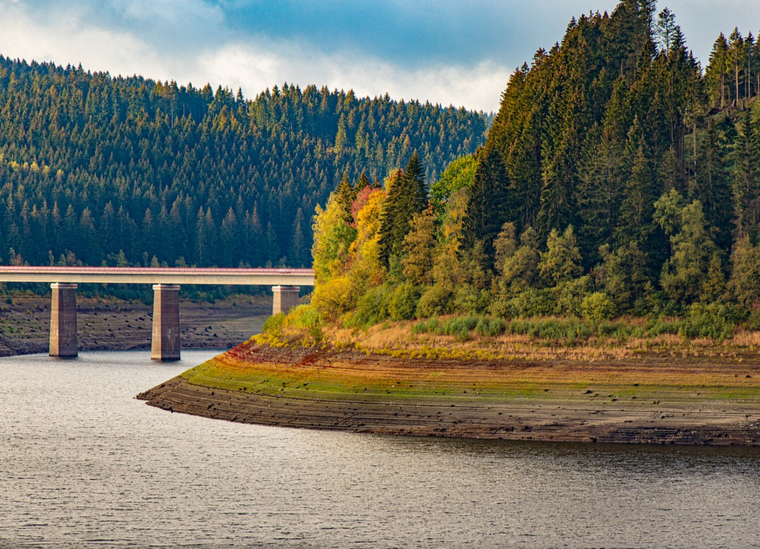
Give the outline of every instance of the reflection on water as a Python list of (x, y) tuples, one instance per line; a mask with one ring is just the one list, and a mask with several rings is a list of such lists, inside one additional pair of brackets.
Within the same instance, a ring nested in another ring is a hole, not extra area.
[(476, 547), (760, 547), (760, 450), (744, 449), (634, 447), (399, 438), (233, 424), (156, 410), (132, 396), (212, 356), (213, 352), (183, 352), (184, 362), (170, 365), (152, 363), (145, 352), (86, 353), (73, 362), (37, 356), (0, 359), (0, 547)]

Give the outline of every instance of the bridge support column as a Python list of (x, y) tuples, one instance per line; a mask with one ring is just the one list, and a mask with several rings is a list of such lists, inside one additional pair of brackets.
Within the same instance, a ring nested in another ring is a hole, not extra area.
[(158, 284), (153, 286), (154, 292), (154, 308), (153, 313), (152, 336), (151, 359), (162, 361), (180, 360), (180, 354), (179, 286), (180, 285), (168, 284)]
[(49, 355), (53, 357), (78, 357), (76, 295), (77, 284), (53, 283), (51, 287), (52, 291), (51, 314), (50, 336)]
[(300, 287), (296, 286), (273, 286), (272, 289), (274, 295), (273, 304), (273, 315), (283, 312), (287, 313), (291, 308), (298, 305)]

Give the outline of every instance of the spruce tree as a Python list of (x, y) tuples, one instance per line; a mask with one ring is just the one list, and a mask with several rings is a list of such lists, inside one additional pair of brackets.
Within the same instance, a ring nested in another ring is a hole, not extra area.
[(760, 135), (752, 118), (752, 109), (750, 108), (744, 112), (734, 150), (734, 165), (733, 184), (737, 226), (737, 233), (739, 237), (749, 234), (751, 239), (755, 238), (759, 229), (760, 215), (760, 168), (757, 163), (760, 158)]
[(501, 155), (496, 147), (488, 147), (481, 152), (476, 170), (466, 214), (464, 221), (464, 243), (466, 247), (471, 248), (479, 241), (483, 243), (483, 249), (488, 265), (492, 266), (495, 259), (493, 243), (511, 211), (509, 183)]
[(413, 207), (416, 212), (421, 212), (426, 208), (428, 200), (428, 189), (424, 169), (418, 155), (415, 149), (406, 167), (405, 176), (407, 178), (409, 187), (414, 190), (414, 200)]
[(384, 266), (389, 267), (391, 256), (401, 256), (404, 252), (404, 240), (410, 229), (410, 223), (413, 216), (423, 211), (427, 206), (427, 187), (425, 181), (424, 169), (421, 164), (418, 155), (414, 152), (407, 166), (406, 172), (399, 170), (389, 178), (386, 188), (386, 201), (380, 219), (381, 226), (380, 233), (380, 256)]

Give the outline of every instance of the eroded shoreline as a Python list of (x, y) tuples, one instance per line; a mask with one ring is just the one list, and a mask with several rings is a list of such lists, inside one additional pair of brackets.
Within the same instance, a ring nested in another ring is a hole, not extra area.
[[(739, 360), (719, 366), (707, 364), (660, 365), (633, 361), (623, 364), (585, 365), (584, 381), (561, 382), (573, 364), (476, 361), (471, 363), (401, 359), (385, 356), (368, 356), (353, 352), (315, 351), (262, 346), (249, 342), (137, 396), (153, 406), (166, 410), (243, 423), (303, 428), (400, 435), (575, 442), (760, 446), (760, 393), (754, 380), (755, 366)], [(666, 381), (679, 371), (685, 372), (675, 384)], [(718, 385), (729, 379), (736, 379), (736, 386)], [(614, 381), (609, 381), (609, 368), (617, 370)], [(659, 375), (664, 384), (653, 383)]]

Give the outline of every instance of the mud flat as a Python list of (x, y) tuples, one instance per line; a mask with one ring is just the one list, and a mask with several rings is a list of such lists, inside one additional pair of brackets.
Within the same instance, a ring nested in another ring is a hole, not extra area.
[(304, 428), (405, 435), (525, 440), (671, 444), (760, 446), (760, 361), (749, 352), (719, 359), (680, 357), (653, 354), (621, 361), (505, 360), (424, 358), (311, 347), (271, 346), (250, 341), (137, 396), (149, 404), (170, 411), (246, 423)]
[[(210, 303), (183, 300), (180, 305), (181, 342), (184, 348), (224, 349), (233, 347), (259, 331), (264, 321), (271, 312), (271, 297), (239, 296)], [(151, 345), (152, 319), (152, 305), (112, 299), (77, 297), (79, 349), (83, 351), (94, 350), (116, 350), (149, 349)], [(11, 303), (0, 303), (0, 356), (7, 356), (47, 352), (49, 344), (50, 298), (32, 295), (21, 295), (12, 297)]]

